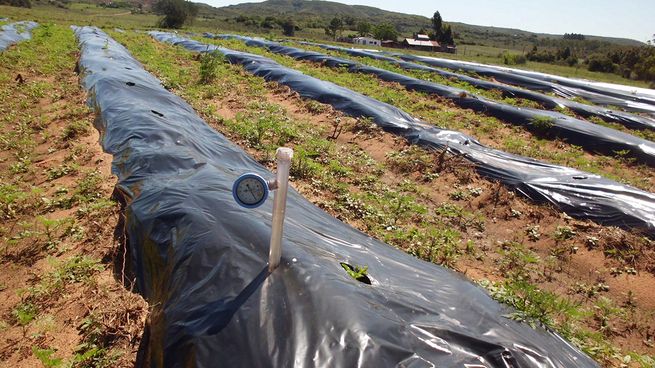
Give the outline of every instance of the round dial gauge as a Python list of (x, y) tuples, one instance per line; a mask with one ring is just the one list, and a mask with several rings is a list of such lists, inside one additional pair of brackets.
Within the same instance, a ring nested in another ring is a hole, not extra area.
[(233, 196), (239, 205), (248, 208), (254, 208), (258, 207), (264, 203), (268, 196), (269, 190), (267, 182), (260, 176), (256, 174), (249, 173), (240, 176), (235, 182), (233, 186)]

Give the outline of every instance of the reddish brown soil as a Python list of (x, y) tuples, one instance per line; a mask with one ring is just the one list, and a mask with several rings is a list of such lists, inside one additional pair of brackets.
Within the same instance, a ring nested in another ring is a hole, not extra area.
[[(81, 343), (89, 341), (89, 331), (83, 330), (82, 323), (92, 317), (98, 326), (96, 345), (120, 355), (112, 360), (112, 367), (132, 367), (147, 313), (147, 305), (141, 297), (128, 291), (115, 279), (112, 271), (114, 254), (119, 247), (113, 235), (118, 221), (118, 206), (90, 215), (80, 214), (83, 204), (77, 203), (68, 209), (56, 208), (45, 210), (36, 201), (36, 210), (21, 214), (14, 218), (3, 219), (0, 263), (5, 272), (0, 273), (0, 315), (3, 325), (0, 329), (0, 367), (38, 367), (42, 365), (33, 352), (37, 349), (53, 349), (52, 358), (62, 358), (65, 363), (70, 361)], [(68, 188), (69, 192), (75, 191), (85, 172), (99, 170), (102, 181), (96, 192), (103, 198), (110, 199), (116, 179), (111, 173), (111, 157), (101, 151), (98, 132), (92, 127), (93, 117), (92, 111), (77, 113), (67, 110), (72, 106), (85, 106), (85, 94), (80, 90), (59, 100), (44, 97), (38, 105), (29, 107), (31, 114), (42, 117), (43, 127), (40, 136), (35, 134), (33, 168), (21, 178), (22, 182), (41, 189), (40, 197), (52, 199), (59, 188)], [(46, 283), (57, 266), (74, 256), (83, 256), (101, 260), (101, 269), (85, 280), (65, 282), (43, 298), (33, 298), (35, 288)], [(76, 226), (84, 230), (83, 235), (78, 237), (57, 234), (58, 243), (54, 250), (47, 248), (38, 216), (53, 219), (76, 218)], [(87, 125), (87, 134), (68, 140), (58, 139), (72, 119), (84, 120)], [(29, 301), (39, 309), (33, 321), (23, 326), (18, 323), (15, 312), (20, 305)], [(47, 170), (75, 162), (80, 166), (77, 172), (48, 181)], [(39, 234), (19, 240), (13, 245), (5, 242), (16, 235), (22, 227), (21, 223), (32, 224)], [(56, 80), (51, 77), (43, 79), (55, 84), (62, 83), (79, 84), (71, 66), (70, 70), (63, 70)], [(15, 163), (14, 151), (0, 151), (0, 172), (7, 173), (9, 166)], [(26, 81), (39, 80), (40, 76), (25, 70), (22, 74)]]

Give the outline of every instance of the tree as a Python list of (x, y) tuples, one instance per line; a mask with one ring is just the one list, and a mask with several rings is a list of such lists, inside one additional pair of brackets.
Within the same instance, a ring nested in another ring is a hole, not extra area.
[(370, 23), (364, 21), (359, 23), (358, 22), (357, 28), (358, 34), (363, 37), (364, 37), (371, 33), (372, 27)]
[(0, 5), (7, 5), (16, 7), (20, 7), (31, 8), (31, 4), (30, 0), (0, 0)]
[(449, 45), (455, 45), (454, 38), (452, 29), (450, 25), (444, 23), (439, 11), (436, 11), (432, 18), (432, 31), (430, 34), (430, 39), (435, 40), (442, 44)]
[(439, 11), (436, 11), (433, 15), (432, 19), (433, 39), (440, 41), (443, 36), (443, 21)]
[(356, 19), (351, 16), (344, 16), (343, 21), (346, 25), (351, 26), (355, 25)]
[(330, 22), (328, 26), (325, 29), (325, 34), (331, 37), (335, 40), (337, 39), (338, 35), (340, 35), (343, 29), (343, 22), (340, 18), (336, 17), (334, 17)]
[(588, 70), (591, 71), (603, 72), (608, 73), (612, 73), (616, 70), (616, 66), (608, 56), (604, 56), (592, 55), (588, 60)]
[(182, 0), (159, 0), (153, 7), (154, 12), (164, 16), (158, 23), (159, 26), (165, 28), (181, 28), (186, 23), (190, 23), (197, 13), (197, 8), (193, 3)]
[(291, 19), (290, 18), (284, 20), (280, 22), (280, 24), (283, 30), (283, 35), (291, 37), (295, 36), (295, 27), (296, 29), (295, 22)]
[(396, 41), (398, 36), (398, 32), (393, 24), (389, 23), (384, 23), (378, 25), (374, 27), (372, 32), (375, 38), (382, 40), (391, 40)]
[(585, 40), (585, 36), (582, 34), (570, 33), (566, 33), (563, 35), (563, 39), (578, 40)]
[(278, 20), (274, 17), (272, 16), (268, 16), (260, 23), (260, 27), (267, 29), (271, 29), (275, 28), (277, 21)]
[(450, 26), (451, 25), (445, 25), (443, 29), (442, 35), (440, 39), (439, 38), (439, 42), (448, 45), (454, 45), (454, 42), (452, 30)]
[(572, 55), (570, 47), (569, 48), (568, 46), (563, 49), (559, 49), (557, 53), (558, 53), (558, 59), (566, 60), (567, 59)]

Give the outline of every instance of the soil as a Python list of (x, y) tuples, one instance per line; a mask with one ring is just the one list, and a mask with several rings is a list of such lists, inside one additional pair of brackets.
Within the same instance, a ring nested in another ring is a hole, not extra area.
[[(34, 352), (51, 350), (50, 359), (61, 359), (65, 363), (84, 350), (85, 344), (107, 351), (102, 357), (114, 367), (133, 367), (148, 309), (146, 302), (139, 296), (125, 289), (114, 276), (114, 258), (119, 246), (114, 236), (118, 220), (118, 205), (114, 204), (100, 213), (83, 214), (84, 204), (76, 203), (69, 208), (53, 207), (45, 210), (37, 203), (38, 210), (3, 219), (0, 265), (5, 271), (0, 274), (0, 367), (38, 367), (43, 364)], [(43, 131), (33, 137), (35, 146), (31, 169), (19, 179), (26, 185), (41, 189), (41, 198), (54, 198), (62, 188), (73, 193), (86, 172), (98, 171), (101, 181), (96, 190), (99, 198), (110, 199), (116, 179), (111, 173), (111, 157), (103, 152), (99, 144), (99, 134), (92, 126), (94, 115), (89, 108), (80, 113), (68, 111), (71, 106), (85, 106), (85, 94), (79, 89), (61, 99), (46, 97), (38, 104), (28, 107), (30, 114), (41, 117)], [(75, 257), (101, 260), (90, 275), (58, 284), (42, 297), (34, 297), (39, 287), (48, 284), (60, 265)], [(44, 236), (45, 230), (40, 224), (40, 216), (48, 220), (75, 219), (75, 229), (79, 230), (78, 236), (57, 233), (54, 247), (48, 244)], [(44, 81), (56, 85), (63, 83), (78, 86), (79, 82), (71, 64), (69, 69), (59, 71), (56, 77), (44, 77), (26, 70), (21, 71), (24, 80), (28, 82)], [(68, 140), (58, 139), (73, 119), (85, 121), (86, 133)], [(23, 325), (17, 320), (16, 310), (27, 303), (34, 305), (38, 311), (33, 320)], [(0, 151), (0, 173), (5, 176), (16, 158), (11, 150)], [(48, 178), (49, 170), (73, 163), (79, 165), (75, 172), (55, 179)], [(29, 225), (36, 235), (20, 238), (20, 231)], [(14, 98), (22, 98), (17, 87)]]

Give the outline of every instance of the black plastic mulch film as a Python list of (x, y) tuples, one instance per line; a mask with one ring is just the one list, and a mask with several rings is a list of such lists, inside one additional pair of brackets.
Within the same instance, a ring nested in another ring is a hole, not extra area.
[[(443, 70), (387, 56), (378, 52), (307, 42), (300, 43), (324, 48), (328, 50), (347, 53), (353, 56), (369, 58), (390, 62), (403, 69), (424, 71), (440, 75), (445, 78), (460, 80), (480, 89), (501, 91), (505, 97), (516, 98), (521, 98), (537, 102), (549, 109), (554, 109), (560, 107), (565, 107), (584, 117), (597, 117), (606, 121), (618, 123), (633, 129), (646, 129), (655, 130), (655, 118), (651, 118), (577, 102), (566, 98), (556, 97), (504, 84), (476, 78), (466, 75)], [(655, 114), (655, 105), (635, 104), (634, 102), (611, 98), (611, 106), (621, 106), (630, 111)], [(526, 85), (531, 86), (546, 83), (551, 91), (558, 91), (563, 88), (552, 83), (535, 80)], [(565, 91), (559, 93), (569, 97), (575, 97)], [(457, 67), (451, 63), (445, 63), (441, 65), (449, 65), (453, 68)], [(605, 96), (601, 102), (610, 103)], [(411, 55), (396, 54), (400, 56), (411, 57)]]
[[(551, 92), (566, 98), (581, 97), (596, 104), (608, 106), (617, 106), (629, 111), (655, 114), (655, 92), (651, 90), (635, 87), (579, 80), (541, 73), (492, 65), (487, 65), (469, 62), (386, 51), (380, 52), (374, 50), (352, 49), (345, 49), (354, 55), (366, 57), (375, 57), (381, 60), (393, 61), (398, 60), (389, 56), (395, 56), (407, 61), (416, 61), (438, 67), (475, 73), (481, 76), (490, 77), (500, 82), (520, 86), (532, 90)], [(341, 47), (308, 42), (300, 42), (333, 50), (344, 51)]]
[(31, 30), (38, 26), (38, 24), (34, 22), (30, 21), (22, 21), (3, 25), (0, 28), (0, 51), (3, 51), (13, 44), (26, 40), (31, 38)]
[(440, 129), (412, 117), (400, 109), (334, 84), (311, 77), (289, 68), (284, 67), (266, 57), (236, 51), (183, 38), (171, 33), (149, 32), (158, 40), (180, 45), (188, 49), (200, 52), (217, 51), (225, 55), (231, 63), (240, 64), (250, 73), (288, 86), (303, 97), (329, 104), (343, 112), (356, 117), (368, 117), (385, 130), (404, 137), (411, 143), (437, 149), (447, 149), (452, 153), (461, 155), (473, 162), (481, 175), (499, 181), (523, 194), (532, 200), (551, 203), (564, 212), (577, 218), (594, 220), (599, 223), (628, 228), (637, 228), (655, 237), (655, 194), (609, 180), (597, 175), (566, 167), (544, 163), (533, 159), (507, 153), (484, 146), (472, 137), (455, 131)]
[(538, 86), (538, 89), (554, 92), (564, 97), (581, 97), (597, 104), (611, 106), (618, 106), (630, 111), (655, 113), (655, 94), (639, 92), (646, 90), (637, 87), (625, 89), (616, 89), (623, 86), (616, 85), (605, 87), (601, 86), (597, 83), (586, 82), (547, 74), (480, 64), (406, 54), (395, 54), (397, 56), (407, 60), (420, 62), (435, 66), (458, 70), (470, 71), (479, 75), (492, 77), (502, 82), (523, 86)]
[(422, 80), (383, 69), (365, 65), (349, 60), (302, 49), (281, 45), (275, 42), (265, 40), (233, 35), (220, 35), (214, 36), (206, 33), (207, 37), (229, 38), (240, 39), (248, 45), (265, 48), (274, 53), (286, 55), (299, 60), (306, 60), (323, 63), (331, 67), (346, 67), (349, 72), (372, 74), (385, 81), (398, 83), (409, 89), (434, 94), (449, 99), (458, 106), (471, 109), (498, 118), (503, 121), (541, 131), (547, 131), (548, 135), (562, 138), (569, 143), (579, 146), (588, 151), (614, 155), (616, 151), (626, 150), (638, 160), (651, 166), (655, 167), (655, 143), (632, 135), (586, 121), (574, 118), (558, 112), (513, 106), (474, 95), (465, 90)]
[[(114, 156), (113, 169), (119, 180), (117, 188), (127, 195), (126, 223), (131, 261), (139, 290), (153, 307), (140, 350), (138, 365), (154, 367), (390, 367), (597, 367), (593, 361), (553, 333), (502, 317), (512, 311), (494, 301), (481, 289), (450, 270), (417, 259), (373, 239), (326, 214), (292, 189), (289, 194), (281, 266), (269, 275), (266, 268), (271, 217), (271, 200), (257, 210), (243, 210), (233, 201), (230, 188), (237, 176), (247, 170), (271, 177), (270, 173), (200, 119), (186, 102), (167, 91), (130, 56), (127, 50), (95, 27), (75, 28), (81, 47), (80, 67), (90, 103), (98, 112), (96, 123), (102, 134), (102, 147)], [(340, 262), (368, 266), (371, 286), (352, 279), (341, 267)], [(223, 50), (230, 59), (250, 59), (252, 65), (259, 63), (251, 55)]]

